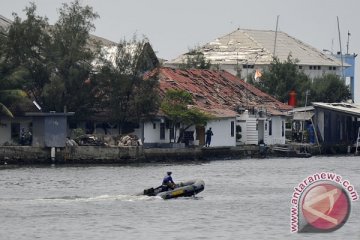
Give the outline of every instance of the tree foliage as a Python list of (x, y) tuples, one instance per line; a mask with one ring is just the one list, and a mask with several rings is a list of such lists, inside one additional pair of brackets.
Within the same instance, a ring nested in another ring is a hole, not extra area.
[(263, 91), (273, 96), (282, 102), (288, 102), (288, 95), (291, 90), (295, 90), (298, 94), (298, 103), (301, 104), (305, 102), (305, 95), (300, 93), (305, 93), (306, 89), (310, 89), (311, 82), (308, 76), (306, 76), (303, 72), (299, 71), (297, 64), (297, 60), (292, 59), (290, 54), (285, 62), (280, 62), (279, 58), (274, 58), (273, 62), (270, 65), (269, 69), (265, 70), (260, 80), (257, 82), (251, 79), (250, 83), (254, 84), (255, 86), (259, 88)]
[(149, 70), (147, 62), (143, 54), (144, 46), (148, 43), (144, 40), (137, 40), (135, 36), (132, 40), (128, 41), (124, 40), (120, 41), (116, 48), (117, 50), (115, 56), (110, 59), (103, 58), (103, 64), (99, 67), (99, 72), (95, 78), (98, 83), (99, 89), (98, 99), (102, 108), (110, 110), (112, 120), (122, 125), (131, 122), (138, 122), (140, 119), (145, 118), (156, 112), (159, 106), (159, 100), (157, 90), (158, 82), (156, 78), (143, 79), (144, 73)]
[(211, 65), (210, 60), (206, 60), (205, 56), (204, 55), (201, 51), (196, 48), (191, 50), (186, 54), (186, 58), (181, 66), (182, 69), (210, 69)]
[(92, 51), (88, 48), (89, 32), (95, 29), (93, 22), (98, 16), (89, 6), (82, 7), (78, 0), (68, 4), (64, 4), (59, 11), (60, 17), (54, 26), (50, 26), (47, 19), (36, 15), (36, 5), (32, 3), (25, 9), (26, 17), (24, 21), (14, 13), (14, 22), (10, 27), (6, 38), (2, 38), (1, 46), (5, 49), (1, 52), (6, 66), (6, 74), (5, 79), (12, 81), (21, 81), (24, 88), (29, 94), (33, 98), (40, 104), (45, 111), (62, 111), (66, 105), (68, 111), (75, 111), (78, 117), (81, 113), (85, 113), (90, 107), (93, 102), (92, 91), (93, 86), (84, 84), (84, 81), (89, 78), (92, 72), (91, 62), (96, 58), (96, 51)]
[[(59, 10), (59, 17), (55, 25), (50, 26), (47, 19), (36, 15), (36, 6), (33, 2), (24, 10), (27, 17), (23, 20), (14, 13), (14, 22), (6, 33), (1, 28), (0, 41), (0, 78), (2, 89), (15, 89), (19, 87), (26, 91), (32, 99), (36, 100), (45, 111), (63, 111), (66, 106), (66, 111), (74, 111), (77, 120), (86, 120), (93, 111), (100, 109), (110, 110), (112, 120), (121, 123), (138, 120), (156, 111), (160, 107), (156, 91), (158, 81), (154, 79), (143, 80), (143, 75), (150, 67), (158, 62), (154, 52), (149, 53), (152, 58), (152, 62), (145, 60), (150, 57), (144, 53), (144, 45), (151, 46), (143, 41), (121, 41), (118, 45), (116, 55), (112, 60), (106, 58), (103, 50), (107, 48), (96, 41), (89, 33), (95, 29), (94, 22), (99, 16), (88, 6), (82, 6), (79, 0), (70, 3), (64, 3)], [(1, 106), (5, 109), (5, 101)]]
[(319, 78), (315, 78), (312, 85), (310, 95), (310, 101), (317, 102), (325, 102), (329, 103), (340, 102), (345, 101), (351, 98), (351, 93), (348, 86), (346, 86), (343, 80), (339, 76), (332, 74), (327, 74)]
[(181, 142), (183, 134), (188, 128), (194, 125), (204, 125), (213, 117), (208, 114), (201, 111), (195, 107), (190, 105), (194, 103), (191, 94), (183, 90), (178, 90), (172, 89), (167, 91), (163, 100), (161, 104), (161, 109), (166, 115), (174, 124), (175, 128), (178, 125), (183, 124), (184, 128), (181, 129), (180, 136), (177, 142)]
[(3, 39), (2, 44), (3, 49), (2, 54), (5, 66), (5, 73), (2, 79), (4, 81), (10, 82), (13, 84), (23, 86), (25, 90), (32, 94), (32, 95), (37, 101), (41, 102), (41, 94), (42, 88), (48, 79), (50, 73), (47, 67), (48, 63), (48, 55), (50, 51), (50, 36), (47, 31), (49, 25), (47, 19), (36, 15), (36, 7), (34, 3), (32, 3), (24, 10), (26, 14), (26, 19), (22, 21), (20, 17), (16, 14), (14, 14), (14, 20), (8, 31), (7, 36)]
[[(51, 102), (55, 95), (58, 99), (51, 107), (60, 112), (65, 105), (69, 111), (75, 111), (79, 117), (85, 117), (87, 112), (90, 110), (94, 103), (93, 92), (94, 85), (85, 83), (92, 73), (92, 63), (97, 57), (97, 52), (89, 48), (88, 44), (90, 37), (90, 32), (95, 29), (93, 21), (98, 18), (98, 14), (94, 12), (92, 8), (88, 6), (81, 6), (78, 0), (69, 5), (65, 3), (59, 11), (59, 19), (51, 30), (52, 42), (52, 48), (51, 61), (53, 65), (52, 71), (50, 77), (49, 82), (44, 88), (43, 96), (46, 102)], [(81, 112), (84, 116), (79, 116)]]
[(349, 89), (340, 78), (341, 77), (331, 74), (327, 74), (312, 80), (302, 72), (298, 70), (297, 61), (292, 59), (290, 55), (285, 62), (280, 62), (279, 59), (275, 58), (268, 70), (265, 70), (261, 77), (260, 81), (256, 82), (250, 77), (248, 81), (265, 92), (273, 96), (283, 102), (287, 102), (289, 92), (294, 89), (297, 93), (297, 100), (298, 106), (304, 106), (306, 99), (306, 92), (310, 89), (310, 95), (308, 99), (308, 104), (313, 101), (326, 102), (337, 102), (344, 101), (350, 98), (351, 96)]

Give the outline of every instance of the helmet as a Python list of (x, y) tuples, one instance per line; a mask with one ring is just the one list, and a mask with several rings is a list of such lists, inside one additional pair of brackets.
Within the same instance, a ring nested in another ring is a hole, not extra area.
[(170, 171), (166, 173), (168, 174), (166, 175), (171, 175), (173, 173)]

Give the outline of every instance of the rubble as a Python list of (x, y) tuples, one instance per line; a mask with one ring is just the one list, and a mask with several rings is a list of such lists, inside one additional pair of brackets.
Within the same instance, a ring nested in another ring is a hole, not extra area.
[(67, 145), (72, 147), (77, 146), (115, 146), (119, 147), (136, 146), (141, 146), (142, 144), (141, 140), (137, 136), (133, 134), (121, 135), (114, 136), (110, 135), (96, 134), (98, 135), (83, 135), (74, 139), (68, 139), (66, 143)]

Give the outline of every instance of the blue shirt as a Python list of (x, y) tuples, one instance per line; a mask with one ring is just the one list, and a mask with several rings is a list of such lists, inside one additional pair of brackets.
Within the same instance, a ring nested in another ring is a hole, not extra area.
[(163, 180), (162, 185), (167, 185), (169, 183), (173, 183), (174, 185), (174, 182), (171, 176), (170, 175), (166, 175)]

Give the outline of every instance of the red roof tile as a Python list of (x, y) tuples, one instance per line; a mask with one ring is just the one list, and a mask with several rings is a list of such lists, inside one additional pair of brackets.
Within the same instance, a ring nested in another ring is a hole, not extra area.
[(269, 114), (276, 115), (283, 114), (282, 112), (291, 110), (293, 108), (286, 104), (280, 102), (273, 97), (265, 93), (248, 83), (225, 71), (203, 70), (196, 69), (186, 70), (167, 68), (164, 67), (153, 70), (147, 77), (158, 75), (161, 96), (169, 89), (174, 89), (185, 90), (192, 94), (196, 106), (205, 111), (219, 117), (234, 116), (236, 115), (236, 108), (241, 107), (248, 109), (255, 108), (259, 109), (261, 108), (266, 109)]

